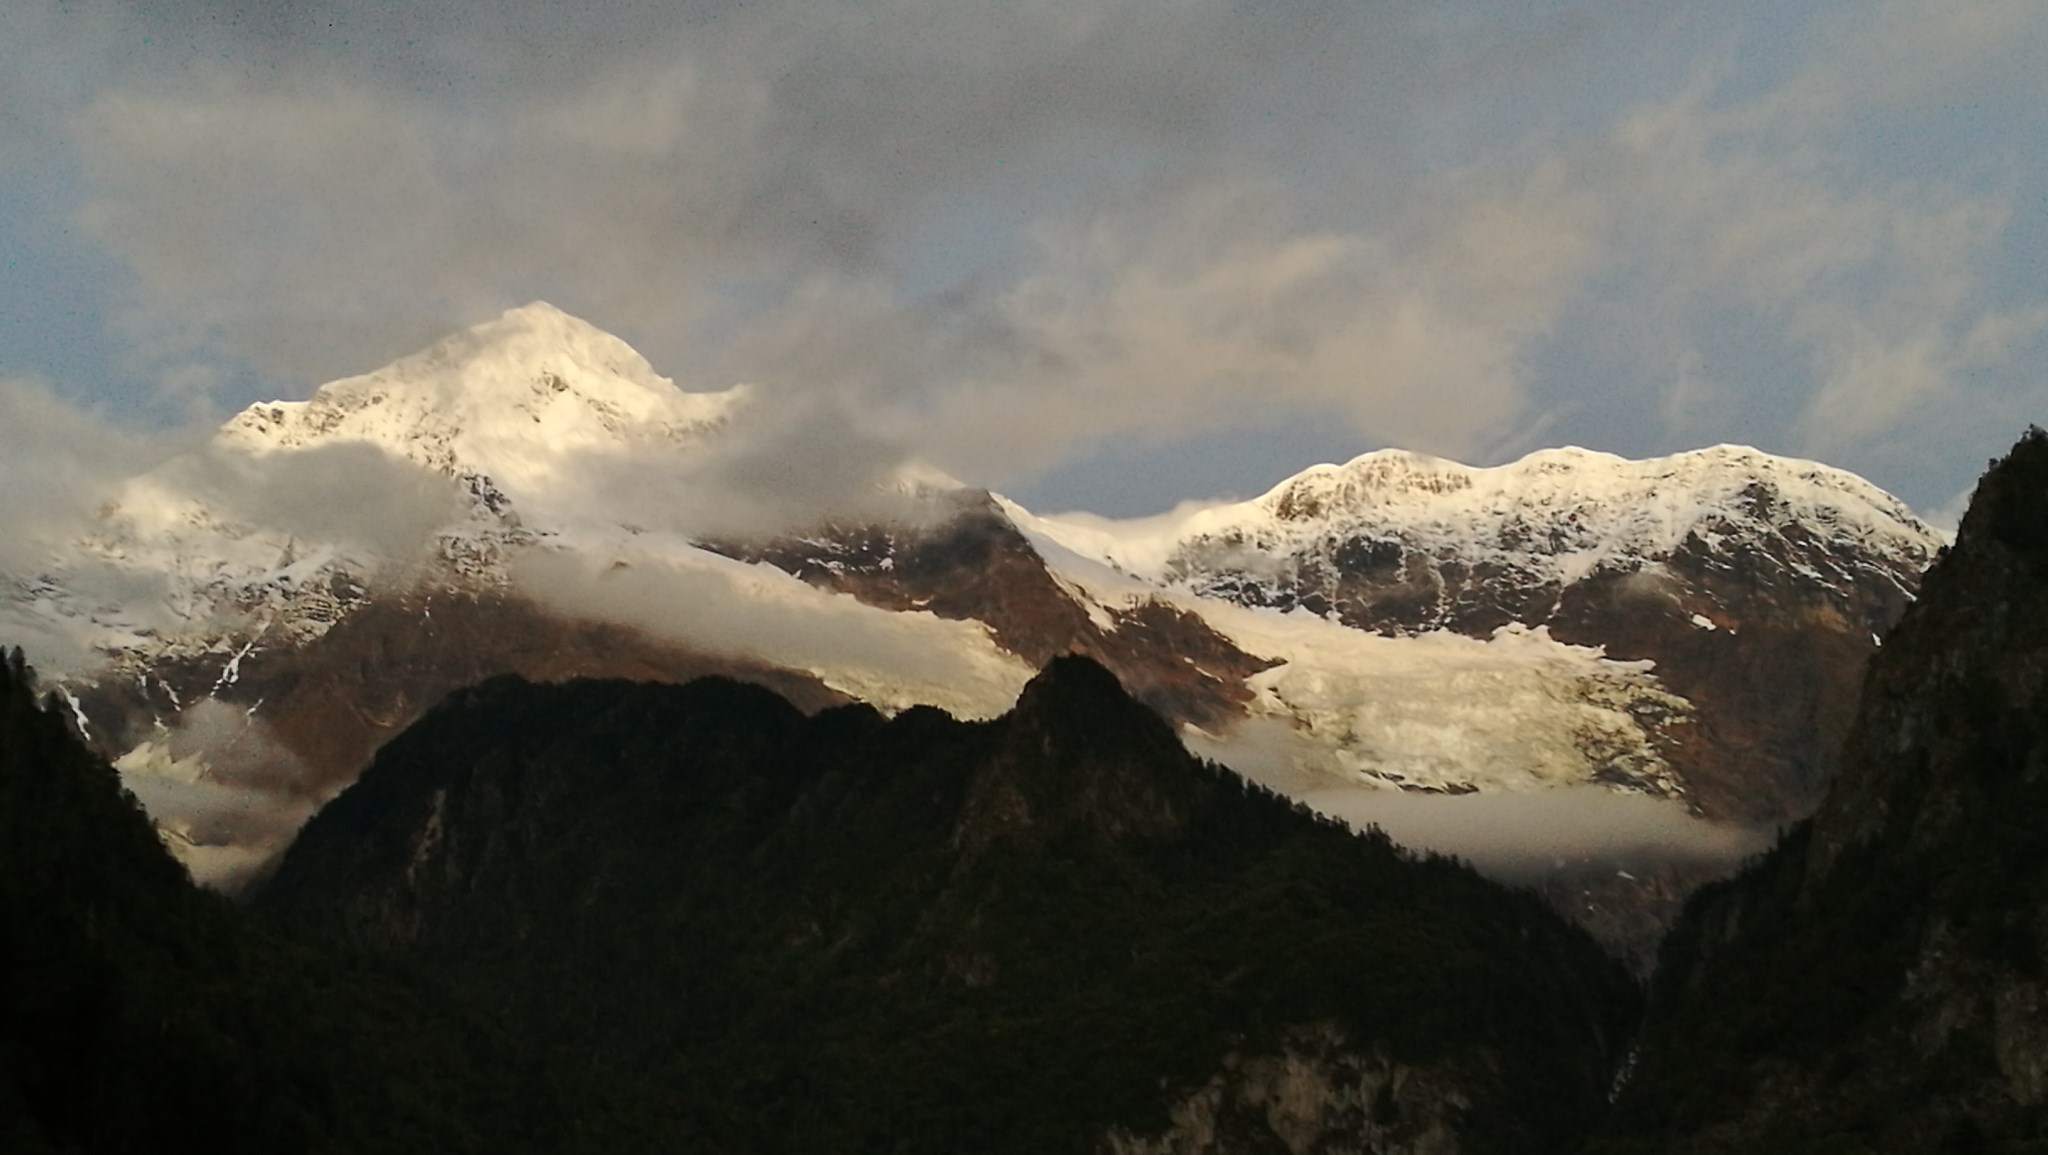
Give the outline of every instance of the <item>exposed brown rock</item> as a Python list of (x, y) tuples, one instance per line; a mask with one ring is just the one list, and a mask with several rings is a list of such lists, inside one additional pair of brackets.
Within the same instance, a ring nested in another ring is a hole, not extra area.
[(848, 593), (869, 604), (892, 610), (925, 610), (942, 617), (986, 622), (998, 643), (1036, 668), (1061, 654), (1085, 653), (1115, 673), (1132, 695), (1176, 723), (1211, 724), (1237, 716), (1250, 695), (1243, 680), (1274, 663), (1243, 652), (1193, 614), (1158, 601), (1108, 610), (1116, 626), (1106, 630), (1053, 576), (1042, 557), (985, 492), (973, 491), (951, 500), (958, 510), (926, 527), (874, 526), (829, 529), (800, 538), (786, 537), (763, 542), (726, 541), (714, 547), (730, 556), (771, 564), (818, 586)]

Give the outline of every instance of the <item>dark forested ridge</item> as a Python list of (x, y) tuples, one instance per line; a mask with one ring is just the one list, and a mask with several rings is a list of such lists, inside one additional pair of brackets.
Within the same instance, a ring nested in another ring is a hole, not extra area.
[(1595, 1120), (1634, 1014), (1635, 992), (1615, 964), (1533, 898), (1331, 825), (1182, 752), (1169, 730), (1091, 662), (1057, 661), (1005, 720), (971, 726), (926, 709), (889, 719), (855, 706), (807, 718), (768, 691), (716, 679), (681, 688), (592, 682), (542, 688), (507, 678), (458, 695), (387, 749), (360, 783), (321, 812), (253, 912), (191, 887), (109, 769), (31, 696), (32, 675), (11, 665), (0, 701), (0, 1148), (25, 1151), (1194, 1151), (1569, 1150)]
[[(259, 900), (265, 908), (442, 976), (475, 1008), (508, 1016), (553, 1063), (560, 1095), (581, 1105), (577, 1136), (607, 1149), (1060, 1152), (1178, 1141), (1174, 1150), (1281, 1150), (1272, 1119), (1295, 1110), (1246, 1073), (1288, 1055), (1323, 1079), (1293, 1133), (1315, 1151), (1448, 1137), (1457, 1151), (1568, 1151), (1598, 1113), (1633, 1016), (1634, 991), (1616, 965), (1532, 897), (1497, 888), (1454, 862), (1413, 860), (1380, 837), (1359, 837), (1186, 755), (1168, 728), (1088, 659), (1055, 660), (1004, 720), (967, 725), (926, 709), (887, 719), (862, 706), (806, 718), (771, 693), (716, 679), (681, 688), (597, 681), (542, 687), (504, 678), (456, 696), (383, 751), (360, 781), (313, 820)], [(1168, 1115), (1173, 1105), (1210, 1118), (1202, 1141)]]
[(1873, 663), (1839, 776), (1819, 812), (1750, 872), (1697, 894), (1665, 947), (1640, 1063), (1597, 1150), (1605, 1152), (2048, 1152), (2048, 578), (2048, 436), (2036, 429), (1983, 477), (1953, 547), (1928, 571), (1920, 595)]

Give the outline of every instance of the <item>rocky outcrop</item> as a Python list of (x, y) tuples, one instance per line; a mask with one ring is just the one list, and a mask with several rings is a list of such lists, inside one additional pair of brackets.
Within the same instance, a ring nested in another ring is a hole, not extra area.
[(1140, 1136), (1120, 1129), (1110, 1132), (1102, 1145), (1103, 1155), (1224, 1155), (1231, 1152), (1273, 1149), (1292, 1155), (1456, 1155), (1469, 1149), (1460, 1139), (1461, 1116), (1471, 1105), (1459, 1089), (1468, 1080), (1456, 1072), (1400, 1064), (1347, 1045), (1341, 1032), (1328, 1023), (1288, 1030), (1277, 1053), (1224, 1055), (1218, 1074), (1169, 1109), (1171, 1124), (1159, 1133)]
[(1226, 726), (1237, 720), (1251, 695), (1244, 679), (1276, 664), (1274, 660), (1247, 654), (1193, 613), (1155, 599), (1104, 608), (1063, 586), (1044, 558), (987, 492), (965, 490), (931, 499), (938, 512), (929, 523), (826, 528), (804, 536), (716, 543), (715, 548), (732, 557), (771, 564), (818, 586), (852, 595), (869, 604), (896, 611), (924, 610), (942, 617), (983, 621), (1002, 647), (1036, 668), (1065, 653), (1086, 654), (1114, 672), (1131, 694), (1172, 721), (1204, 726)]

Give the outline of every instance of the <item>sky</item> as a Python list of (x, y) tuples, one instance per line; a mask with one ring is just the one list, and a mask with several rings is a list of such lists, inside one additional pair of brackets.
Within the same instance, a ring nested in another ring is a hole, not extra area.
[(1138, 516), (1186, 499), (1252, 495), (1309, 464), (1393, 445), (1488, 465), (1563, 443), (1641, 457), (1732, 441), (1854, 469), (1937, 519), (1950, 520), (1980, 470), (2048, 409), (2048, 8), (2037, 0), (1865, 0), (1685, 5), (1584, 0), (1223, 3), (1212, 0), (758, 0), (397, 4), (210, 0), (80, 4), (7, 0), (0, 20), (0, 453), (18, 462), (138, 461), (261, 398), (297, 398), (530, 300), (544, 299), (622, 336), (686, 389), (749, 383), (796, 419), (790, 455), (822, 454), (840, 436), (893, 447), (1038, 508)]

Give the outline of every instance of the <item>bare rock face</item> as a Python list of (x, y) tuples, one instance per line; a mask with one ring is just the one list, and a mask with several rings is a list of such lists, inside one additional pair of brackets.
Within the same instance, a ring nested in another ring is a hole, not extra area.
[(1561, 641), (1603, 646), (1612, 657), (1653, 659), (1662, 682), (1695, 706), (1694, 729), (1672, 757), (1701, 813), (1756, 825), (1782, 824), (1812, 812), (1831, 778), (1870, 656), (1911, 601), (1919, 573), (1908, 564), (1884, 565), (1817, 544), (1779, 541), (1729, 557), (1694, 537), (1657, 565), (1629, 574), (1600, 574), (1567, 588), (1548, 622)]
[(1469, 1149), (1459, 1136), (1458, 1116), (1472, 1105), (1459, 1088), (1464, 1079), (1450, 1070), (1394, 1063), (1379, 1054), (1346, 1047), (1342, 1032), (1329, 1023), (1288, 1031), (1277, 1053), (1225, 1055), (1216, 1076), (1170, 1108), (1171, 1126), (1150, 1136), (1112, 1130), (1101, 1147), (1105, 1155), (1223, 1155), (1230, 1152), (1270, 1149), (1300, 1155), (1456, 1155)]
[(2048, 436), (2035, 429), (1984, 477), (1953, 548), (1929, 571), (1920, 594), (1873, 663), (1839, 774), (1817, 813), (1752, 872), (1701, 893), (1667, 944), (1639, 1072), (1621, 1103), (1606, 1150), (1696, 1152), (1775, 1150), (1829, 1142), (1846, 1151), (1981, 1150), (2048, 1137), (2048, 1017), (2042, 1000), (2048, 971), (2048, 604)]

